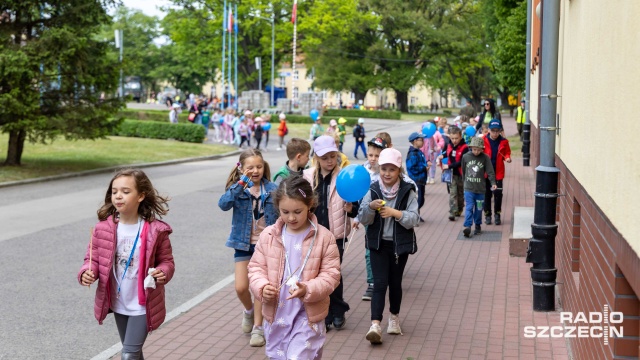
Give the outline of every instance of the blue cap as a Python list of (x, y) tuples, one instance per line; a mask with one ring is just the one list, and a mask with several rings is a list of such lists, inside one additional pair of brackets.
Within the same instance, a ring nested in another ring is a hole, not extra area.
[(501, 129), (502, 127), (501, 121), (493, 119), (489, 124), (488, 128), (491, 129)]
[(409, 139), (408, 137), (409, 142), (413, 142), (415, 140), (419, 138), (423, 138), (425, 137), (424, 134), (416, 132), (414, 132), (410, 134)]

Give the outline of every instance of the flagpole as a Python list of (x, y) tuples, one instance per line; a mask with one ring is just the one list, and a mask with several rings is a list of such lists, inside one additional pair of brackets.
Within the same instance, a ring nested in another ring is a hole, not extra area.
[(227, 17), (226, 9), (227, 11), (227, 0), (224, 0), (224, 5), (222, 25), (223, 26), (222, 41), (222, 68), (221, 66), (222, 91), (220, 105), (221, 109), (225, 110), (224, 106), (225, 88), (226, 88), (225, 83), (226, 78), (225, 77), (225, 49), (226, 45)]
[(228, 82), (229, 90), (227, 94), (228, 106), (229, 107), (231, 107), (231, 90), (230, 88), (232, 84), (231, 63), (232, 48), (231, 43), (231, 35), (229, 27), (233, 26), (232, 25), (232, 6), (233, 5), (229, 4), (229, 8), (228, 15), (229, 13), (228, 22), (228, 27), (227, 31), (229, 31), (228, 42)]
[(238, 14), (237, 3), (235, 4), (234, 23), (235, 45), (235, 76), (234, 80), (235, 98), (235, 102), (236, 106), (240, 111), (238, 101)]
[(296, 101), (297, 97), (294, 91), (296, 83), (295, 70), (296, 72), (296, 53), (297, 31), (297, 0), (294, 0), (293, 15), (292, 21), (294, 26), (293, 41), (293, 46), (292, 69), (292, 90), (293, 106), (295, 106)]

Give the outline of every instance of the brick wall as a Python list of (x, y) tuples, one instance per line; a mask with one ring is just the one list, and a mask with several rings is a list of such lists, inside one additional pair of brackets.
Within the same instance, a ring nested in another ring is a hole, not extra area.
[(574, 312), (602, 312), (605, 304), (613, 311), (622, 312), (624, 316), (623, 327), (623, 338), (611, 338), (606, 346), (602, 338), (580, 338), (570, 339), (572, 351), (576, 359), (615, 359), (627, 357), (639, 358), (639, 327), (640, 303), (636, 294), (640, 293), (640, 260), (624, 238), (616, 230), (560, 158), (556, 157), (556, 166), (560, 169), (559, 186), (559, 193), (563, 195), (558, 199), (558, 235), (556, 239), (556, 260), (558, 271), (559, 292), (563, 311)]

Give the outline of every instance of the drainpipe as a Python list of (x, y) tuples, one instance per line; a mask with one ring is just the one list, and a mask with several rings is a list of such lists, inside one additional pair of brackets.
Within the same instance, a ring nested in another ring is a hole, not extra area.
[(555, 122), (557, 105), (558, 51), (560, 4), (560, 0), (543, 0), (541, 4), (542, 8), (542, 31), (541, 64), (540, 127), (540, 165), (536, 169), (536, 182), (534, 216), (534, 222), (532, 226), (533, 239), (530, 239), (526, 262), (532, 263), (531, 274), (533, 289), (533, 311), (555, 311), (555, 290), (557, 271), (555, 264), (555, 238), (557, 234), (556, 209), (559, 170), (555, 165), (555, 143), (556, 131)]
[(525, 123), (523, 126), (523, 143), (522, 147), (523, 157), (523, 166), (527, 167), (530, 166), (530, 119), (529, 115), (530, 103), (530, 88), (531, 66), (531, 24), (533, 0), (527, 0), (527, 22), (526, 45), (526, 64), (525, 77), (526, 81), (525, 96)]

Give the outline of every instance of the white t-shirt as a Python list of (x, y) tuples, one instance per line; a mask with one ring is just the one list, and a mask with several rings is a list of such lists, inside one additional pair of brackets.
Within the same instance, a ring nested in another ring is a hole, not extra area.
[[(111, 277), (111, 308), (115, 313), (131, 316), (137, 316), (146, 314), (146, 310), (145, 306), (139, 304), (138, 293), (138, 275), (140, 260), (140, 250), (141, 240), (138, 239), (132, 258), (124, 279), (122, 277), (136, 237), (141, 228), (142, 223), (138, 224), (125, 224), (119, 223), (117, 229), (117, 243), (113, 269), (113, 273)], [(120, 282), (120, 295), (118, 299), (118, 288)]]

